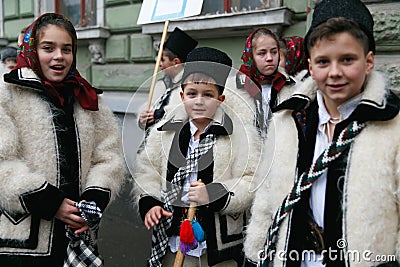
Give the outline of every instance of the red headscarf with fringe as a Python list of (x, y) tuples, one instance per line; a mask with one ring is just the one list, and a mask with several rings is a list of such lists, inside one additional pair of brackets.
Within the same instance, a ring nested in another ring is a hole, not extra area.
[(272, 31), (267, 28), (256, 28), (247, 38), (244, 50), (241, 58), (242, 60), (242, 64), (239, 70), (240, 71), (238, 74), (242, 73), (246, 75), (251, 81), (246, 79), (244, 87), (252, 97), (261, 91), (261, 81), (268, 81), (272, 84), (272, 88), (278, 92), (282, 89), (286, 82), (286, 77), (278, 71), (278, 64), (274, 73), (270, 75), (262, 75), (257, 68), (253, 58), (252, 45), (252, 41), (254, 36), (258, 31), (263, 30), (267, 32), (270, 36), (276, 40), (277, 45), (279, 50), (279, 40), (277, 36)]
[[(68, 89), (73, 90), (74, 95), (83, 109), (97, 111), (98, 109), (98, 97), (96, 91), (79, 73), (76, 68), (77, 37), (75, 30), (73, 30), (72, 38), (73, 48), (73, 62), (69, 72), (62, 82), (51, 82), (47, 80), (43, 74), (37, 52), (37, 26), (39, 22), (50, 18), (50, 20), (55, 19), (60, 19), (71, 25), (71, 29), (75, 28), (68, 19), (61, 15), (53, 13), (46, 13), (37, 18), (31, 25), (26, 28), (22, 45), (20, 46), (15, 69), (24, 68), (26, 67), (32, 69), (38, 76), (41, 80), (45, 88), (58, 99), (61, 106), (64, 104), (64, 97), (57, 91), (61, 89)], [(52, 25), (51, 22), (46, 25)]]

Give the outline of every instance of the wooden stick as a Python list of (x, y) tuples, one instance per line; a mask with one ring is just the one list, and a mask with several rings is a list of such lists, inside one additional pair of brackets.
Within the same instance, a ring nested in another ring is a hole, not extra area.
[[(181, 251), (179, 246), (177, 251), (173, 267), (182, 267), (184, 262), (185, 256)], [(196, 211), (196, 204), (195, 202), (191, 202), (189, 207), (187, 219), (191, 221), (192, 220), (194, 219)]]
[[(179, 246), (178, 249), (175, 259), (173, 267), (182, 267), (184, 262), (185, 256), (181, 251)], [(197, 203), (193, 202), (191, 202), (190, 205), (188, 212), (187, 219), (191, 221), (194, 219), (197, 207)], [(201, 182), (201, 178), (197, 181)]]
[(150, 108), (153, 95), (158, 71), (160, 63), (162, 56), (164, 44), (166, 37), (168, 29), (169, 24), (169, 20), (166, 20), (165, 22), (162, 36), (159, 49), (155, 67), (150, 88), (147, 105), (146, 110), (149, 110)]

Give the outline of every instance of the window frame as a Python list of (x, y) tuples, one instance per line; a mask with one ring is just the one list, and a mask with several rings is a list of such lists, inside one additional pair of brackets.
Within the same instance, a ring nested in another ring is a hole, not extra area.
[[(97, 10), (96, 17), (96, 24), (94, 25), (90, 25), (88, 26), (86, 21), (85, 10), (86, 12), (85, 0), (80, 0), (80, 16), (79, 27), (76, 28), (104, 27), (104, 8), (105, 8), (104, 4), (104, 0), (96, 0), (96, 12)], [(54, 12), (59, 13), (60, 13), (60, 1), (62, 0), (51, 0), (53, 2), (54, 6)], [(50, 0), (47, 0), (47, 2), (50, 1)]]

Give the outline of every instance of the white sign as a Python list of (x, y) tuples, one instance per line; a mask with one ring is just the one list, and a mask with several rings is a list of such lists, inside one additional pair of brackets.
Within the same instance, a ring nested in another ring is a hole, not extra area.
[(178, 19), (191, 16), (200, 15), (203, 3), (203, 0), (143, 0), (143, 1), (137, 24), (145, 24), (163, 21), (170, 20)]

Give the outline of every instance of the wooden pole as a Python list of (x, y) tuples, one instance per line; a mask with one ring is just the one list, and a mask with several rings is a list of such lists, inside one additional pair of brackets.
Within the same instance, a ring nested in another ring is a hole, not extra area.
[(150, 108), (153, 95), (158, 71), (160, 63), (162, 56), (164, 44), (166, 37), (168, 29), (169, 24), (169, 20), (165, 21), (165, 22), (162, 36), (159, 49), (155, 67), (150, 88), (146, 110), (149, 110)]
[[(177, 251), (173, 267), (182, 267), (184, 262), (185, 256), (181, 251), (179, 246)], [(196, 204), (195, 202), (191, 202), (189, 207), (187, 219), (191, 221), (192, 220), (194, 219), (196, 211)]]
[[(182, 267), (184, 262), (185, 256), (181, 251), (179, 246), (178, 249), (175, 259), (173, 267)], [(194, 219), (197, 207), (197, 203), (195, 202), (190, 202), (190, 206), (188, 212), (187, 219), (191, 221)], [(201, 182), (201, 178), (197, 181)]]

